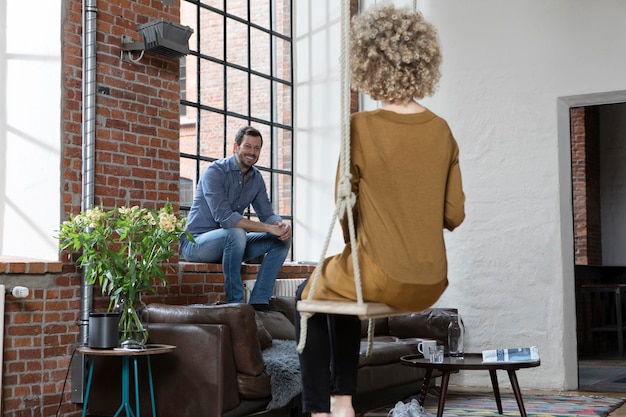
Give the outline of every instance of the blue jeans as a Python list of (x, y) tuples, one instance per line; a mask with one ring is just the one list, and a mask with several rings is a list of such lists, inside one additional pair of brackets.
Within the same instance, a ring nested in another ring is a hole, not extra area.
[(282, 241), (272, 234), (266, 233), (247, 233), (244, 229), (238, 228), (212, 230), (195, 237), (195, 243), (189, 241), (183, 236), (180, 241), (179, 254), (182, 259), (189, 262), (221, 262), (223, 267), (225, 290), (228, 303), (244, 303), (243, 286), (241, 275), (241, 263), (265, 255), (258, 272), (253, 290), (249, 300), (250, 304), (268, 304), (273, 291), (276, 278), (286, 258), (290, 248), (290, 241)]

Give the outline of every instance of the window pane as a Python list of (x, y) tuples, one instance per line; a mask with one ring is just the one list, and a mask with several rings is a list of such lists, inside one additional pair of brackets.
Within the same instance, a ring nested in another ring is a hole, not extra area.
[(291, 0), (276, 0), (274, 3), (274, 8), (273, 12), (274, 18), (274, 31), (291, 38)]
[(224, 68), (222, 65), (203, 59), (201, 61), (200, 76), (202, 81), (201, 84), (201, 104), (212, 107), (219, 108), (224, 108)]
[(270, 120), (272, 103), (271, 88), (271, 84), (270, 80), (257, 76), (252, 75), (251, 78), (251, 90), (250, 94), (251, 98), (251, 108), (252, 106), (251, 115), (252, 117), (266, 120)]
[(202, 0), (201, 3), (201, 4), (205, 4), (215, 8), (223, 11), (224, 9), (224, 2), (225, 4), (226, 0)]
[(239, 70), (231, 68), (227, 68), (227, 80), (228, 84), (227, 89), (227, 110), (230, 112), (234, 112), (243, 115), (248, 115), (248, 99), (250, 92), (248, 82), (248, 74)]
[(284, 125), (291, 126), (292, 124), (292, 88), (282, 83), (274, 82), (273, 84), (275, 88), (274, 95), (275, 93), (275, 112), (274, 116), (276, 122)]
[(230, 63), (236, 64), (248, 68), (248, 26), (232, 19), (227, 19), (227, 49), (226, 60)]
[[(247, 20), (248, 18), (248, 10), (247, 6), (248, 4), (248, 0), (227, 0), (227, 13), (240, 17)], [(251, 3), (253, 3), (257, 0), (252, 0)]]
[(201, 40), (200, 49), (201, 54), (213, 57), (224, 61), (224, 17), (221, 15), (205, 9), (201, 9), (201, 23), (202, 27), (199, 34)]
[(271, 76), (271, 70), (270, 66), (271, 58), (270, 35), (257, 29), (252, 28), (251, 31), (251, 69), (257, 72), (260, 72)]
[(224, 157), (226, 153), (224, 146), (224, 118), (221, 114), (205, 111), (202, 114), (200, 133), (200, 147), (198, 151), (198, 155), (212, 157), (218, 159)]
[(180, 177), (180, 205), (185, 206), (190, 206), (192, 202), (193, 198), (194, 190), (194, 182), (191, 178), (186, 178)]
[(275, 37), (275, 45), (276, 49), (275, 60), (275, 67), (276, 77), (287, 82), (291, 82), (291, 67), (292, 63), (291, 54), (291, 42), (286, 41), (280, 38)]
[(197, 50), (198, 31), (197, 24), (197, 18), (198, 8), (190, 3), (183, 1), (181, 4), (181, 8), (180, 12), (181, 16), (181, 21), (183, 25), (191, 27), (193, 30), (193, 32), (189, 39), (188, 43), (190, 50)]
[(251, 20), (255, 25), (261, 26), (265, 28), (270, 29), (270, 0), (256, 0), (251, 2), (251, 8), (250, 12)]
[[(181, 93), (181, 100), (184, 100), (197, 103), (197, 89), (198, 59), (192, 55), (188, 55), (181, 58), (181, 87), (180, 85)], [(186, 108), (181, 114), (182, 118), (180, 123), (184, 123), (182, 119), (189, 120), (194, 120), (197, 116), (193, 108)]]
[(289, 130), (277, 128), (276, 131), (276, 137), (275, 141), (276, 143), (277, 155), (275, 168), (279, 170), (288, 171), (292, 171), (292, 132)]
[[(180, 128), (180, 152), (194, 155), (198, 152), (196, 136), (197, 126), (195, 122), (191, 122), (189, 123), (181, 123)], [(196, 113), (195, 109), (190, 109), (189, 113)], [(193, 176), (185, 175), (186, 177), (193, 178)]]
[(277, 173), (273, 175), (275, 179), (273, 185), (275, 192), (271, 197), (278, 214), (282, 216), (292, 216), (291, 204), (292, 188), (292, 175), (279, 174)]

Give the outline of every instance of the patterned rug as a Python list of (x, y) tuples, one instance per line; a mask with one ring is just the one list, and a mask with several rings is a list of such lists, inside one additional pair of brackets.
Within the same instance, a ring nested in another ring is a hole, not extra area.
[[(579, 416), (604, 417), (624, 403), (624, 399), (594, 396), (535, 394), (522, 393), (527, 416), (544, 417), (570, 417)], [(444, 417), (466, 417), (499, 416), (493, 393), (489, 392), (449, 392), (447, 396), (444, 411)], [(513, 393), (501, 393), (504, 416), (521, 416)], [(436, 416), (437, 410), (437, 398), (429, 395), (426, 399), (425, 409)], [(390, 409), (366, 413), (365, 417), (378, 417), (387, 414)]]
[[(623, 399), (606, 397), (530, 394), (522, 394), (527, 416), (538, 415), (542, 417), (581, 416), (606, 416), (612, 411), (624, 403)], [(497, 416), (498, 412), (493, 393), (449, 393), (447, 397), (443, 416)], [(512, 393), (502, 393), (502, 402), (504, 416), (519, 416), (520, 412), (515, 399)], [(437, 400), (429, 396), (425, 403), (427, 411), (437, 415)]]

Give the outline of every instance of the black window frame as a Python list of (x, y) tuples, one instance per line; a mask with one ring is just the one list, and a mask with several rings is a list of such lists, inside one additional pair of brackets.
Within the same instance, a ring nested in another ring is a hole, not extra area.
[[(196, 153), (180, 152), (181, 164), (184, 159), (195, 161), (194, 189), (202, 173), (201, 162), (212, 162), (227, 156), (230, 152), (234, 137), (227, 137), (227, 119), (232, 118), (241, 120), (242, 125), (265, 125), (271, 133), (269, 138), (264, 134), (263, 153), (271, 152), (269, 166), (256, 165), (260, 171), (268, 173), (266, 183), (271, 201), (277, 214), (289, 222), (293, 222), (293, 186), (294, 182), (293, 165), (294, 130), (293, 51), (293, 3), (287, 0), (268, 0), (269, 10), (269, 28), (254, 23), (251, 19), (251, 0), (247, 1), (247, 18), (229, 13), (226, 0), (222, 4), (222, 9), (210, 5), (198, 0), (181, 0), (181, 3), (187, 3), (197, 8), (195, 27), (199, 28), (195, 36), (195, 44), (190, 43), (190, 55), (195, 56), (196, 84), (196, 96), (191, 98), (187, 86), (181, 86), (181, 91), (185, 91), (185, 95), (181, 97), (181, 116), (195, 111), (196, 122), (195, 133), (195, 145)], [(268, 81), (271, 86), (269, 119), (254, 117), (249, 99), (246, 114), (227, 110), (229, 82), (226, 75), (229, 68), (245, 73), (248, 78), (248, 98), (252, 95), (250, 78), (254, 76)], [(203, 60), (220, 65), (223, 71), (223, 108), (208, 105), (202, 101), (202, 86), (201, 69)], [(201, 17), (204, 12), (216, 13), (224, 19), (223, 30), (223, 57), (209, 56), (202, 49), (202, 24)], [(202, 112), (210, 112), (223, 118), (223, 150), (221, 155), (205, 155), (200, 153), (202, 138)], [(247, 66), (228, 61), (228, 21), (247, 26)], [(269, 36), (270, 54), (269, 74), (252, 68), (251, 51), (252, 42), (250, 38), (252, 29)], [(275, 112), (277, 96), (275, 83), (282, 84), (290, 90), (289, 104), (290, 124), (279, 123)], [(283, 73), (288, 74), (289, 80), (278, 77), (274, 60), (277, 48), (277, 41), (287, 42), (289, 49), (289, 71)], [(279, 169), (277, 159), (279, 155), (276, 143), (279, 129), (289, 134), (289, 154), (288, 169)], [(281, 174), (289, 177), (288, 194), (288, 213), (280, 212), (279, 205), (278, 178)], [(280, 33), (275, 28), (275, 16), (274, 11), (277, 6), (289, 8), (288, 34)], [(189, 211), (190, 205), (180, 204), (180, 210), (184, 213)], [(250, 208), (246, 212), (247, 217), (256, 217)], [(181, 66), (187, 66), (190, 62), (181, 62)]]

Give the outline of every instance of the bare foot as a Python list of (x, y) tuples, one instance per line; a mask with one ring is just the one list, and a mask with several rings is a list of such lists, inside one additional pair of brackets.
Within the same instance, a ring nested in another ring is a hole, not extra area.
[(352, 396), (348, 395), (332, 395), (331, 398), (331, 413), (332, 417), (355, 417), (355, 412), (352, 403)]
[(311, 417), (331, 417), (333, 416), (329, 413), (313, 412), (311, 413)]

